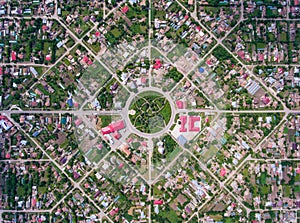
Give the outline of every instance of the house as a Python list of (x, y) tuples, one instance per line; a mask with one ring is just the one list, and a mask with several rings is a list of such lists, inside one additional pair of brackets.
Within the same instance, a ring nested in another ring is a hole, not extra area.
[(51, 55), (47, 54), (49, 55), (46, 55), (46, 59), (45, 57), (46, 61), (51, 61)]
[(110, 128), (112, 129), (112, 132), (117, 131), (118, 131), (125, 128), (125, 124), (123, 120), (121, 120), (110, 124)]
[(179, 144), (183, 146), (187, 143), (187, 139), (182, 135), (179, 135), (177, 138)]
[(185, 104), (181, 101), (177, 100), (176, 103), (177, 108), (179, 109), (183, 109), (184, 105)]
[(200, 123), (199, 124), (198, 126), (196, 126), (196, 122), (200, 122), (200, 120), (200, 116), (189, 116), (189, 120), (188, 127), (189, 131), (194, 132), (198, 132), (200, 131)]
[(120, 10), (125, 14), (128, 12), (129, 8), (128, 6), (125, 6)]
[(162, 66), (161, 62), (158, 58), (157, 60), (156, 58), (155, 63), (153, 66), (154, 69), (157, 70), (161, 68)]
[(119, 210), (120, 209), (116, 208), (114, 209), (109, 212), (110, 216), (112, 216), (112, 217), (116, 214), (117, 214)]
[(220, 176), (223, 177), (225, 176), (227, 171), (225, 170), (227, 169), (223, 168), (220, 170)]
[(122, 151), (124, 154), (125, 152), (126, 157), (130, 156), (131, 152), (129, 149), (129, 145), (127, 143), (123, 143), (119, 148), (121, 152)]
[(12, 51), (11, 55), (11, 59), (12, 61), (16, 61), (17, 57), (17, 55), (15, 51)]
[(163, 203), (163, 201), (161, 200), (155, 200), (154, 203), (154, 205), (162, 205)]
[(180, 116), (180, 120), (181, 124), (179, 131), (182, 132), (187, 132), (187, 130), (185, 126), (187, 122), (187, 116)]

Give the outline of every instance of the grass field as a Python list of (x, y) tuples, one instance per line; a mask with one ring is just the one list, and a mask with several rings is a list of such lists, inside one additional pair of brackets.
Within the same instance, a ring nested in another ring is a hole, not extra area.
[(204, 152), (202, 156), (204, 161), (205, 162), (206, 162), (216, 155), (218, 151), (218, 148), (212, 145), (208, 148), (210, 149), (208, 149)]
[(93, 148), (91, 149), (85, 154), (86, 156), (91, 162), (98, 163), (101, 159), (105, 153), (105, 149), (101, 150), (100, 150), (96, 148)]

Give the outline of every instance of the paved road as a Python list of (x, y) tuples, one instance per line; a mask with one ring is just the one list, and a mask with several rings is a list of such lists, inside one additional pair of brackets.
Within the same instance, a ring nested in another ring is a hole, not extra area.
[[(167, 93), (160, 91), (162, 90), (151, 86), (151, 82), (152, 78), (151, 74), (151, 70), (149, 70), (150, 87), (142, 90), (140, 92), (152, 90), (162, 93), (170, 102), (172, 110), (172, 116), (170, 121), (166, 128), (159, 132), (154, 134), (149, 134), (141, 133), (132, 126), (128, 116), (128, 111), (131, 100), (137, 95), (131, 93), (130, 97), (125, 107), (119, 111), (99, 111), (73, 110), (69, 111), (63, 110), (50, 111), (40, 110), (30, 110), (26, 111), (18, 110), (5, 110), (0, 112), (9, 116), (12, 114), (21, 114), (25, 113), (36, 114), (48, 114), (69, 113), (75, 115), (82, 116), (86, 122), (86, 115), (91, 115), (95, 114), (100, 115), (121, 115), (125, 120), (127, 124), (128, 130), (126, 134), (131, 133), (131, 132), (150, 139), (154, 137), (158, 137), (162, 134), (168, 132), (169, 127), (173, 124), (175, 118), (175, 114), (179, 112), (214, 112), (219, 115), (223, 113), (241, 114), (242, 113), (275, 113), (284, 112), (286, 118), (288, 114), (297, 113), (300, 111), (288, 109), (283, 103), (284, 109), (282, 110), (261, 110), (239, 111), (234, 111), (220, 110), (216, 108), (211, 110), (205, 109), (178, 110), (172, 102), (169, 91)], [(82, 38), (78, 38), (64, 23), (57, 15), (57, 6), (54, 15), (50, 17), (42, 16), (21, 17), (24, 18), (48, 18), (57, 20), (63, 28), (64, 27), (69, 34), (75, 41), (77, 43), (81, 44), (90, 54), (94, 56), (101, 65), (110, 72), (112, 76), (118, 80), (115, 73), (110, 70), (100, 59), (100, 58), (85, 45)], [(225, 182), (221, 182), (210, 170), (187, 149), (183, 148), (183, 151), (191, 154), (194, 158), (198, 160), (202, 168), (214, 178), (221, 187), (221, 190), (225, 190), (232, 196), (242, 203), (239, 198), (234, 195), (225, 185), (234, 175), (237, 171), (233, 171), (232, 173)], [(227, 32), (223, 38), (219, 39), (199, 21), (195, 12), (191, 16), (197, 21), (198, 21), (202, 28), (214, 38), (218, 42), (204, 57), (208, 56), (219, 44), (226, 49), (228, 48), (223, 44), (223, 40), (228, 36), (231, 31)], [(271, 89), (266, 86), (264, 82), (257, 77), (244, 65), (240, 59), (231, 52), (229, 52), (251, 75), (255, 79), (263, 86), (270, 91), (275, 98), (281, 101)], [(0, 65), (37, 66), (50, 67), (39, 79), (43, 78), (52, 67), (61, 61), (59, 59), (56, 63), (50, 66), (31, 63), (4, 63)], [(83, 181), (92, 171), (97, 169), (99, 165), (97, 165), (78, 182), (74, 182), (71, 178), (68, 177), (73, 184), (74, 188), (78, 188), (85, 195), (86, 195), (80, 186)], [(151, 21), (151, 12), (149, 9), (149, 31), (148, 35), (149, 39), (149, 59), (151, 59), (151, 36), (153, 32)], [(50, 159), (40, 160), (38, 161), (51, 161), (61, 169), (61, 166), (46, 153), (45, 154)], [(243, 166), (248, 160), (261, 160), (259, 159), (254, 159), (249, 156), (241, 163), (240, 163), (237, 169)], [(243, 8), (242, 11), (241, 17), (237, 24), (230, 30), (232, 30), (238, 26), (240, 22), (244, 20)], [(93, 95), (89, 95), (88, 102), (92, 101), (97, 96), (98, 91)], [(149, 174), (151, 177), (151, 157), (152, 151), (149, 151), (150, 158), (149, 163)], [(75, 46), (76, 44), (67, 50), (60, 59), (69, 53)], [(270, 20), (279, 21), (283, 20), (287, 21), (287, 19), (256, 19), (259, 20)], [(53, 210), (32, 210), (32, 212), (48, 212)], [(117, 9), (115, 8), (105, 15), (106, 18)], [(45, 152), (43, 149), (35, 140), (28, 136), (33, 140), (41, 150)], [(165, 170), (172, 166), (177, 159), (174, 159)], [(1, 18), (15, 19), (12, 16), (1, 16)], [(186, 8), (180, 3), (182, 2), (176, 0), (179, 5), (183, 8)], [(93, 200), (91, 202), (100, 210), (101, 210)], [(94, 26), (89, 32), (95, 29), (97, 24), (94, 24)], [(184, 77), (188, 79), (188, 74), (185, 72)], [(21, 129), (19, 125), (12, 120), (15, 125)], [(162, 171), (156, 179), (157, 180), (163, 173)], [(102, 215), (107, 217), (104, 212), (100, 211)], [(296, 19), (288, 19), (288, 21), (296, 21)], [(17, 212), (14, 210), (8, 210), (8, 212)], [(276, 128), (269, 134), (272, 135)], [(104, 160), (110, 153), (103, 157)], [(151, 192), (149, 192), (149, 198), (151, 198)], [(248, 213), (249, 215), (249, 209), (245, 207)], [(242, 9), (243, 7), (243, 1), (241, 0)], [(4, 210), (0, 210), (0, 219), (2, 211)], [(287, 66), (281, 64), (278, 66)], [(99, 137), (102, 137), (98, 131)], [(268, 159), (271, 161), (276, 161), (272, 159)], [(26, 210), (26, 212), (31, 212), (30, 210)], [(209, 198), (206, 202), (210, 202)], [(151, 222), (151, 218), (149, 218), (149, 222)], [(148, 181), (146, 182), (150, 183), (152, 182)], [(151, 5), (151, 0), (150, 1), (150, 7)]]

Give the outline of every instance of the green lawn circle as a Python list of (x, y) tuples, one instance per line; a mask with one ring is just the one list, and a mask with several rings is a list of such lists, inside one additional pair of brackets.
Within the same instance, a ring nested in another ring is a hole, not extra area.
[(134, 110), (133, 115), (129, 114), (130, 121), (135, 128), (141, 132), (150, 134), (158, 132), (164, 129), (168, 124), (170, 120), (172, 113), (170, 104), (168, 100), (161, 94), (157, 92), (151, 91), (147, 91), (137, 95), (131, 103), (129, 109), (130, 111)]

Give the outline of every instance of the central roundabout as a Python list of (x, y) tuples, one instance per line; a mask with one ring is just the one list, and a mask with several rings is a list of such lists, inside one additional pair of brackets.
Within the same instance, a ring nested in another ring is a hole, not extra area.
[(172, 109), (169, 100), (162, 94), (156, 91), (150, 90), (149, 91), (145, 91), (136, 95), (130, 103), (128, 113), (130, 121), (133, 127), (134, 127), (140, 132), (148, 134), (152, 134), (160, 132), (166, 128), (170, 122), (172, 115)]

